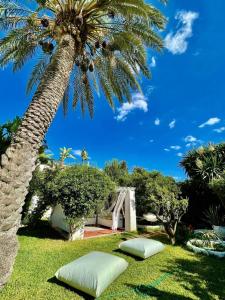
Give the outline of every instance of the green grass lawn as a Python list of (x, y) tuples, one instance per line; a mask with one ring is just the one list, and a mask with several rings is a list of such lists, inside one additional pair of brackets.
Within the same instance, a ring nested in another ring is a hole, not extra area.
[[(55, 271), (61, 266), (93, 250), (103, 251), (117, 255), (126, 259), (130, 263), (127, 271), (120, 276), (104, 293), (98, 300), (115, 299), (158, 299), (165, 300), (194, 299), (209, 300), (214, 299), (221, 300), (225, 300), (225, 261), (212, 257), (198, 256), (179, 246), (174, 247), (166, 244), (166, 249), (161, 253), (143, 261), (117, 251), (119, 242), (123, 239), (128, 237), (129, 235), (124, 234), (72, 242), (67, 242), (62, 240), (45, 223), (37, 230), (33, 230), (24, 228), (19, 231), (20, 250), (15, 263), (14, 272), (8, 284), (0, 294), (0, 300), (30, 300), (35, 299), (42, 300), (55, 300), (90, 299), (90, 297), (76, 291), (58, 283), (54, 277)], [(162, 235), (153, 232), (153, 238), (160, 240), (167, 243), (166, 238)]]

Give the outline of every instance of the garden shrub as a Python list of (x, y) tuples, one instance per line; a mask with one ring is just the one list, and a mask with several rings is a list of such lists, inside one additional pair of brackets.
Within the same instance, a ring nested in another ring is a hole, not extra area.
[(57, 168), (54, 170), (46, 170), (42, 172), (37, 193), (40, 198), (40, 202), (34, 213), (35, 217), (40, 217), (48, 206), (53, 206), (57, 204), (61, 204), (68, 221), (71, 226), (75, 225), (81, 221), (78, 221), (89, 216), (94, 213), (99, 212), (103, 207), (110, 194), (115, 191), (115, 185), (109, 177), (101, 171), (95, 168), (87, 166), (76, 165), (74, 166), (68, 166), (64, 168)]

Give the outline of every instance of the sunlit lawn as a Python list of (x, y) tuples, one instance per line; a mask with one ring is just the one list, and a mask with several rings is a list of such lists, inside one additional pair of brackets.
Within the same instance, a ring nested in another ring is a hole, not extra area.
[[(144, 261), (129, 256), (117, 251), (119, 242), (123, 239), (129, 237), (125, 234), (72, 242), (67, 242), (62, 240), (44, 223), (38, 230), (22, 229), (19, 234), (20, 249), (16, 262), (13, 275), (9, 283), (0, 294), (0, 300), (29, 300), (33, 299), (44, 300), (49, 300), (90, 299), (89, 297), (58, 283), (54, 278), (55, 271), (61, 266), (93, 250), (103, 251), (123, 257), (129, 262), (129, 266), (126, 272), (119, 277), (104, 293), (99, 299), (167, 299), (171, 300), (188, 299), (198, 299), (205, 300), (210, 299), (225, 300), (225, 260), (215, 258), (196, 255), (179, 246), (173, 247), (167, 244), (165, 251)], [(166, 238), (160, 234), (153, 233), (155, 239), (167, 242)]]

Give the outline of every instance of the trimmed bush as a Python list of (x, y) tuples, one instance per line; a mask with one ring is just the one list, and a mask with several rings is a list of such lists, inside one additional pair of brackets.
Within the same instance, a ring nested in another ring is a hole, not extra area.
[(101, 210), (104, 206), (106, 201), (111, 193), (115, 191), (115, 185), (108, 176), (101, 171), (93, 167), (77, 165), (63, 168), (58, 168), (55, 170), (46, 170), (39, 175), (37, 193), (40, 197), (40, 201), (38, 206), (34, 213), (39, 219), (48, 206), (53, 206), (57, 204), (61, 205), (69, 223), (75, 229), (76, 225), (82, 218), (86, 218), (92, 214)]

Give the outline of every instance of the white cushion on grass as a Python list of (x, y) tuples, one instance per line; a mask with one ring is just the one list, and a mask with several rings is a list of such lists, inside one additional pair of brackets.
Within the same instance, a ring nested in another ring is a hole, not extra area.
[(99, 297), (102, 293), (119, 275), (125, 271), (128, 266), (128, 264), (124, 259), (107, 253), (94, 251), (62, 267), (57, 271), (55, 275), (57, 279), (67, 284), (72, 287), (82, 291), (94, 297)]
[(140, 257), (144, 259), (149, 257), (162, 251), (165, 247), (161, 242), (155, 240), (143, 238), (137, 238), (133, 239), (120, 243), (119, 248), (123, 251), (136, 256)]

